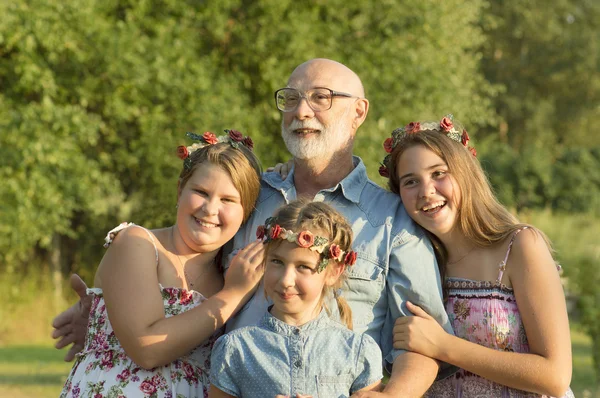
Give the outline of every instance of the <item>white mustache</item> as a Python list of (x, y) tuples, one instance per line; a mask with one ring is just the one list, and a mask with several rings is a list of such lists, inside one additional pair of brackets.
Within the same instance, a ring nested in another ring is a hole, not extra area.
[(307, 128), (311, 129), (320, 130), (322, 131), (326, 129), (325, 128), (319, 121), (315, 119), (311, 119), (303, 121), (300, 121), (296, 119), (295, 118), (286, 129), (289, 132), (299, 129)]

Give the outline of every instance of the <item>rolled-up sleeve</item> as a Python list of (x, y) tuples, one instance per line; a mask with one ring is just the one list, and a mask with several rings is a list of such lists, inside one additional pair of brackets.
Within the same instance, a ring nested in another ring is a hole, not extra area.
[(448, 316), (444, 308), (440, 275), (432, 245), (422, 230), (413, 225), (413, 230), (404, 231), (395, 238), (390, 252), (389, 271), (387, 279), (388, 311), (383, 329), (381, 342), (386, 368), (391, 371), (390, 365), (404, 350), (393, 349), (393, 328), (396, 319), (402, 316), (412, 315), (405, 305), (407, 300), (419, 306), (434, 318), (449, 334), (453, 332)]

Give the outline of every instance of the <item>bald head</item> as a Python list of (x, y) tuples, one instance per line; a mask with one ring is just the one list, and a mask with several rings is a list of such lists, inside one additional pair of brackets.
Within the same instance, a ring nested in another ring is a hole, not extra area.
[(288, 86), (303, 90), (307, 90), (316, 87), (323, 87), (352, 94), (358, 97), (365, 98), (364, 88), (358, 75), (346, 66), (338, 62), (332, 60), (321, 58), (316, 58), (305, 62), (298, 66), (292, 73), (288, 81)]

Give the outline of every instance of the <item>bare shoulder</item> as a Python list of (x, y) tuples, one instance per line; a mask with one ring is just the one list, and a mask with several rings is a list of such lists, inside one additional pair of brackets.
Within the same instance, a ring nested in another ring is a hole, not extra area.
[(514, 263), (514, 266), (509, 266), (509, 269), (512, 274), (516, 273), (538, 271), (549, 271), (556, 272), (556, 266), (548, 245), (543, 235), (536, 228), (527, 228), (520, 231), (514, 238), (511, 253), (507, 263)]
[(158, 240), (153, 236), (152, 232), (140, 226), (133, 225), (119, 232), (114, 238), (109, 250), (112, 248), (118, 250), (126, 248), (128, 250), (134, 250), (137, 248), (148, 248), (148, 244), (154, 250), (155, 242)]
[(126, 270), (155, 268), (157, 264), (156, 259), (155, 238), (153, 238), (149, 231), (137, 226), (131, 226), (119, 232), (114, 238), (101, 261), (95, 276), (94, 286), (102, 288), (102, 281), (108, 275), (114, 275), (119, 274)]

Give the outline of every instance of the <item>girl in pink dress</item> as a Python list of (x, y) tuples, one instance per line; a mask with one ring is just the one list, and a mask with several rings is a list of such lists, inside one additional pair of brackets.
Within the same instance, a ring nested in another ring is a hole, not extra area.
[(92, 301), (84, 348), (77, 356), (60, 397), (132, 397), (177, 398), (207, 397), (209, 384), (209, 362), (212, 346), (229, 317), (243, 305), (253, 292), (262, 275), (263, 245), (258, 240), (241, 250), (232, 261), (225, 279), (220, 266), (219, 252), (222, 246), (231, 239), (251, 213), (260, 190), (260, 166), (252, 152), (250, 139), (231, 129), (225, 136), (218, 137), (208, 132), (203, 135), (187, 134), (198, 143), (179, 147), (178, 154), (184, 162), (178, 183), (176, 224), (170, 227), (151, 230), (126, 222), (108, 233), (105, 245), (108, 249), (97, 270), (93, 288), (86, 290)]
[(454, 375), (434, 383), (426, 395), (433, 397), (515, 397), (573, 396), (569, 388), (572, 369), (570, 333), (564, 294), (548, 240), (542, 232), (531, 226), (521, 223), (498, 202), (476, 157), (476, 151), (468, 145), (470, 136), (449, 114), (439, 122), (415, 122), (394, 131), (383, 145), (388, 153), (380, 172), (390, 178), (389, 189), (399, 194), (410, 216), (426, 230), (434, 245), (444, 284), (447, 311), (454, 328), (455, 336), (447, 333), (418, 306), (407, 302), (407, 308), (415, 315), (399, 318), (394, 329), (394, 346), (423, 354), (461, 368)]

